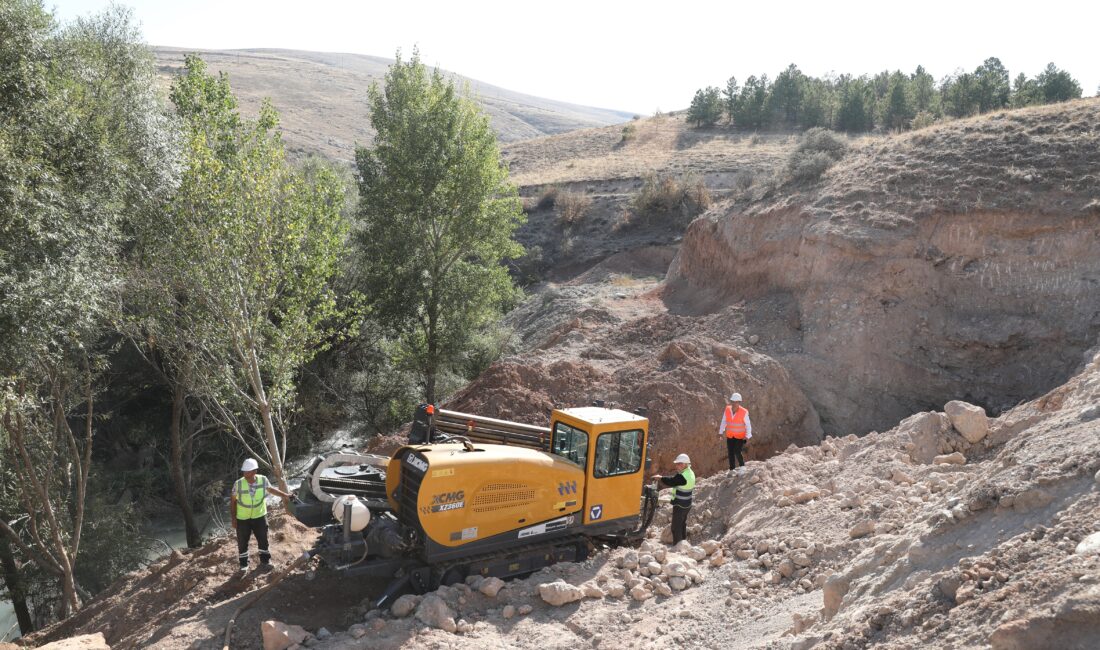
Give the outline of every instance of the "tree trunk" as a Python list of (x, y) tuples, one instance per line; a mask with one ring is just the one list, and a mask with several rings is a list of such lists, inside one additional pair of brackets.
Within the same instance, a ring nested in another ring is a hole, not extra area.
[(437, 317), (434, 303), (428, 305), (428, 325), (426, 334), (427, 354), (425, 366), (425, 396), (427, 404), (435, 404), (438, 367), (438, 345), (436, 333), (436, 325)]
[[(0, 563), (2, 567), (6, 587), (15, 611), (21, 635), (25, 636), (34, 631), (34, 624), (26, 600), (26, 595), (21, 578), (20, 570), (10, 546), (9, 540), (4, 536), (0, 534)], [(0, 633), (6, 633), (8, 630), (0, 630)]]
[(199, 531), (196, 524), (190, 496), (184, 474), (183, 463), (183, 445), (181, 439), (181, 423), (185, 406), (186, 393), (181, 382), (177, 382), (173, 392), (172, 419), (170, 428), (171, 448), (171, 459), (170, 468), (177, 500), (184, 520), (188, 548), (198, 548), (201, 544)]
[(278, 445), (271, 410), (271, 406), (266, 397), (259, 365), (259, 359), (253, 347), (250, 351), (249, 363), (250, 379), (252, 385), (254, 398), (260, 412), (262, 422), (264, 429), (265, 439), (274, 478), (280, 489), (285, 491), (289, 490), (284, 474), (282, 462), (282, 455)]

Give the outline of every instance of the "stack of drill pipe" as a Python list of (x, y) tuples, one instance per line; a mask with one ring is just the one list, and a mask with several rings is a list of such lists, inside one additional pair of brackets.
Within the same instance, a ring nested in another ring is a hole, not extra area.
[(519, 446), (545, 451), (549, 449), (550, 429), (546, 427), (541, 427), (452, 411), (437, 409), (433, 416), (432, 425), (439, 432), (448, 434), (465, 436), (473, 442)]

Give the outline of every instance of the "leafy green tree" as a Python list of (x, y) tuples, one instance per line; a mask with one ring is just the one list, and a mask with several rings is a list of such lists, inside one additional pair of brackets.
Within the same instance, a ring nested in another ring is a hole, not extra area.
[(711, 86), (704, 89), (698, 90), (687, 112), (687, 121), (694, 124), (698, 127), (705, 126), (713, 126), (721, 119), (723, 106), (720, 89)]
[(202, 397), (221, 426), (232, 433), (251, 454), (268, 463), (277, 483), (286, 490), (285, 463), (298, 371), (343, 327), (345, 315), (339, 310), (331, 283), (346, 249), (347, 225), (341, 214), (346, 195), (337, 175), (328, 169), (300, 170), (289, 165), (277, 130), (278, 116), (273, 108), (265, 102), (256, 121), (241, 120), (226, 77), (212, 78), (201, 59), (191, 56), (186, 59), (185, 73), (173, 83), (171, 97), (184, 124), (186, 142), (181, 182), (166, 211), (140, 229), (137, 260), (142, 273), (135, 278), (135, 291), (143, 296), (134, 319), (167, 359), (173, 376), (189, 393)]
[(105, 358), (103, 341), (111, 312), (118, 299), (118, 261), (128, 218), (151, 211), (174, 186), (175, 138), (156, 98), (153, 60), (141, 43), (129, 12), (118, 7), (60, 30), (38, 1), (12, 0), (0, 4), (0, 233), (0, 421), (0, 446), (4, 461), (0, 506), (4, 511), (0, 531), (20, 554), (57, 582), (61, 617), (80, 607), (82, 590), (78, 580), (90, 481), (93, 476), (92, 443), (96, 429), (96, 397)]
[(723, 90), (723, 98), (724, 108), (727, 116), (727, 120), (732, 123), (738, 100), (739, 99), (740, 87), (735, 76), (731, 76), (727, 81), (725, 88)]
[(374, 317), (395, 333), (407, 365), (416, 369), (423, 382), (425, 399), (437, 401), (440, 376), (462, 362), (462, 357), (476, 333), (492, 323), (519, 295), (501, 261), (521, 256), (523, 249), (511, 236), (525, 218), (487, 119), (470, 99), (459, 95), (452, 80), (445, 79), (438, 69), (429, 72), (416, 51), (408, 62), (398, 56), (386, 75), (384, 86), (373, 85), (369, 92), (370, 119), (377, 133), (373, 146), (356, 151), (360, 182), (360, 230), (355, 237), (361, 257), (360, 286)]
[(1010, 81), (1009, 74), (999, 59), (990, 56), (974, 71), (974, 77), (976, 84), (975, 90), (979, 114), (1003, 108), (1008, 105), (1010, 94)]
[(1049, 63), (1042, 73), (1036, 77), (1036, 86), (1043, 103), (1056, 103), (1080, 98), (1082, 94), (1082, 89), (1079, 83), (1066, 71), (1058, 69), (1053, 63)]

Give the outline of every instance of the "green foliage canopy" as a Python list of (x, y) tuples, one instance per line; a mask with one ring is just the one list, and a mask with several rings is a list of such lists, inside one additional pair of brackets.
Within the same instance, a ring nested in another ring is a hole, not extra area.
[(374, 315), (400, 342), (406, 366), (415, 368), (423, 380), (426, 400), (436, 401), (439, 374), (458, 363), (471, 338), (519, 295), (501, 261), (518, 257), (523, 249), (511, 236), (525, 218), (515, 188), (510, 183), (488, 120), (470, 100), (457, 94), (455, 85), (437, 70), (428, 71), (415, 52), (407, 62), (398, 55), (382, 86), (372, 85), (369, 95), (371, 121), (377, 133), (373, 146), (356, 151), (360, 181), (359, 230), (355, 237), (361, 256), (360, 287)]

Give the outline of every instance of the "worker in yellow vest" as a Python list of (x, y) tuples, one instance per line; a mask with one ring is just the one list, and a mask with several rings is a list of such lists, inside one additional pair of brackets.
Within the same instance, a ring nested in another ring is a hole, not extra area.
[(240, 572), (247, 571), (249, 560), (248, 546), (252, 534), (256, 537), (260, 559), (260, 568), (265, 571), (271, 567), (271, 557), (268, 544), (268, 527), (266, 517), (266, 497), (269, 492), (286, 500), (290, 498), (290, 494), (270, 484), (265, 476), (257, 475), (258, 463), (254, 458), (247, 458), (240, 468), (244, 475), (234, 483), (231, 495), (231, 510), (232, 526), (236, 531), (238, 544)]
[(658, 487), (669, 487), (673, 489), (671, 530), (674, 545), (687, 537), (687, 516), (692, 506), (693, 492), (696, 480), (694, 473), (690, 466), (691, 462), (687, 454), (681, 453), (674, 460), (675, 473), (667, 476), (655, 474), (651, 477), (658, 482)]
[(748, 441), (752, 436), (752, 426), (748, 410), (741, 405), (742, 397), (740, 393), (734, 393), (728, 398), (722, 420), (719, 426), (719, 435), (725, 437), (728, 454), (729, 467), (731, 471), (736, 469), (739, 461), (740, 466), (744, 466), (743, 450)]

